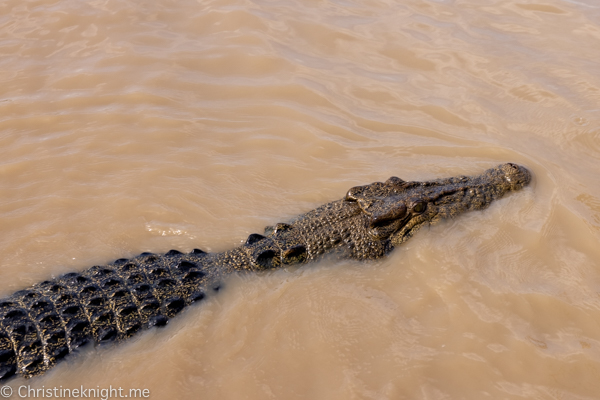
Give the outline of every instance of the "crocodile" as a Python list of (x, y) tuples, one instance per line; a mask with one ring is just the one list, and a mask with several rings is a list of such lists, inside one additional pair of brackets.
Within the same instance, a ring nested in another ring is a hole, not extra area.
[(0, 381), (20, 374), (27, 378), (42, 374), (79, 347), (87, 343), (119, 342), (148, 327), (164, 325), (187, 306), (198, 302), (217, 291), (226, 275), (247, 271), (263, 271), (313, 261), (327, 254), (346, 259), (371, 260), (380, 258), (414, 235), (422, 226), (456, 216), (466, 211), (483, 209), (496, 199), (527, 185), (531, 179), (530, 172), (522, 166), (508, 163), (487, 170), (478, 176), (463, 176), (420, 182), (405, 181), (394, 176), (387, 180), (349, 189), (344, 198), (321, 206), (286, 223), (280, 223), (266, 228), (264, 234), (251, 234), (241, 246), (221, 253), (209, 253), (196, 249), (188, 253), (172, 250), (163, 255), (146, 252), (130, 259), (121, 258), (106, 265), (93, 267), (82, 272), (72, 272), (34, 285), (0, 300)]

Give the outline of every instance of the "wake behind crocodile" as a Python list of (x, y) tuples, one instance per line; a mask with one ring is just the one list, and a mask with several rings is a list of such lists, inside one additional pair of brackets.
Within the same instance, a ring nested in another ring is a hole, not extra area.
[(343, 199), (331, 202), (299, 216), (288, 223), (280, 223), (266, 228), (264, 234), (251, 234), (242, 246), (220, 253), (207, 253), (197, 248), (186, 254), (173, 249), (165, 254), (143, 253), (131, 259), (119, 259), (105, 266), (95, 266), (83, 272), (72, 272), (19, 291), (0, 301), (0, 380), (5, 380), (18, 374), (29, 378), (43, 373), (87, 342), (97, 344), (124, 340), (149, 327), (163, 326), (187, 306), (200, 301), (218, 290), (226, 276), (241, 272), (257, 272), (314, 261), (328, 255), (345, 259), (372, 260), (381, 258), (414, 235), (422, 226), (456, 216), (466, 211), (486, 208), (491, 202), (525, 186), (532, 180), (529, 171), (523, 167), (509, 163), (488, 170), (477, 176), (464, 176), (421, 182), (408, 182), (393, 176), (386, 181), (351, 188)]

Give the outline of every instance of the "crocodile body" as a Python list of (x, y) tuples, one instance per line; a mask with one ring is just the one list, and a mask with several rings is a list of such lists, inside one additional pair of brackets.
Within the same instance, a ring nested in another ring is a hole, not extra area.
[(40, 283), (0, 300), (0, 380), (19, 374), (28, 377), (42, 374), (75, 349), (88, 342), (99, 343), (123, 340), (148, 327), (164, 325), (184, 308), (217, 290), (223, 277), (232, 273), (244, 271), (262, 271), (288, 265), (310, 262), (329, 252), (344, 258), (363, 260), (380, 258), (413, 235), (421, 226), (468, 211), (485, 208), (494, 200), (529, 183), (531, 174), (524, 168), (513, 164), (504, 164), (473, 177), (459, 177), (422, 182), (407, 182), (395, 177), (368, 185), (351, 188), (343, 199), (329, 203), (300, 216), (288, 223), (267, 227), (264, 234), (251, 234), (241, 247), (220, 253), (206, 253), (198, 249), (186, 254), (173, 250), (165, 254), (143, 253), (133, 259), (119, 259), (105, 266), (96, 266), (82, 272), (71, 273)]

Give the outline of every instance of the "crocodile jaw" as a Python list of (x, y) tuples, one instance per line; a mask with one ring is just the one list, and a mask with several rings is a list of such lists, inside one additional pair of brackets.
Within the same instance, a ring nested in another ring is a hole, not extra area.
[(528, 185), (531, 180), (531, 173), (524, 167), (511, 163), (506, 163), (487, 170), (480, 175), (469, 177), (464, 176), (420, 183), (410, 193), (406, 193), (405, 197), (410, 198), (412, 202), (419, 201), (426, 203), (425, 211), (408, 219), (404, 225), (391, 235), (390, 240), (395, 247), (407, 240), (426, 223), (433, 224), (443, 219), (453, 218), (467, 211), (484, 209), (490, 205), (493, 201), (501, 198), (508, 193), (519, 190)]

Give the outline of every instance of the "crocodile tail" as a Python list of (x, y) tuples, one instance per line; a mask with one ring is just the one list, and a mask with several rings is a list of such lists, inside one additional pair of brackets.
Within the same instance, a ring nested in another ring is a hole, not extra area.
[(215, 277), (209, 276), (210, 255), (198, 250), (185, 254), (173, 250), (163, 255), (144, 253), (132, 259), (120, 259), (106, 266), (96, 266), (80, 273), (70, 273), (53, 280), (45, 281), (0, 300), (0, 381), (17, 374), (29, 377), (41, 374), (77, 348), (89, 342), (100, 343), (123, 340), (148, 327), (164, 325), (187, 305), (204, 298), (206, 288), (213, 284)]

